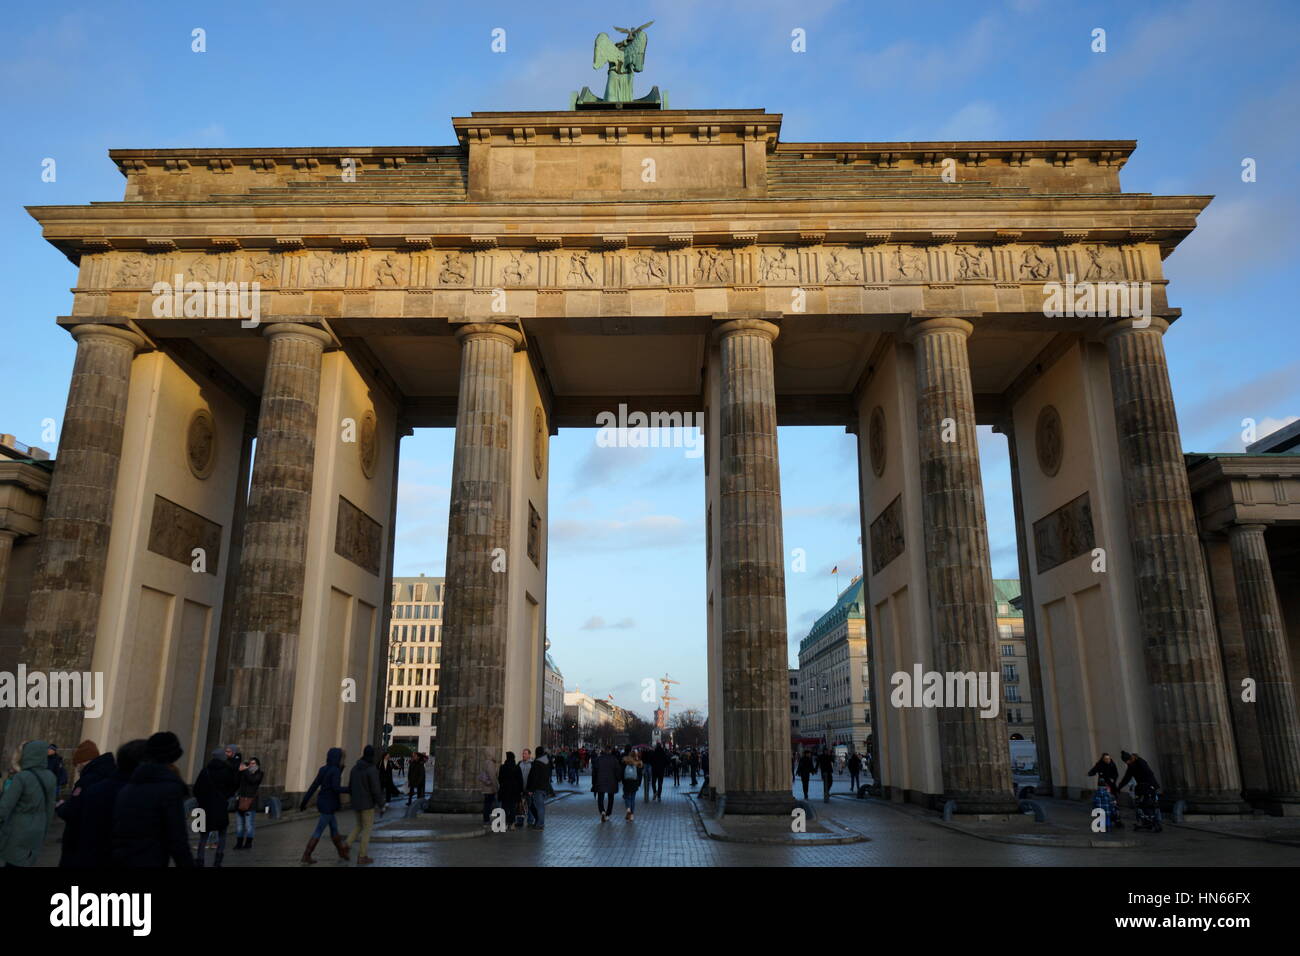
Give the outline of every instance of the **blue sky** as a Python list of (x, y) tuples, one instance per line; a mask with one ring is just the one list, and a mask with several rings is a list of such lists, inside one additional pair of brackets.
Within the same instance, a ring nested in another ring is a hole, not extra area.
[[(1253, 418), (1262, 434), (1300, 412), (1300, 355), (1294, 317), (1300, 161), (1300, 6), (1292, 2), (941, 2), (890, 6), (833, 0), (598, 3), (383, 4), (314, 2), (310, 7), (235, 1), (217, 5), (126, 3), (12, 5), (0, 41), (0, 260), (4, 281), (0, 362), (0, 430), (39, 445), (43, 418), (61, 419), (74, 343), (53, 321), (70, 310), (74, 268), (43, 241), (23, 206), (121, 199), (123, 179), (105, 154), (112, 147), (413, 145), (453, 143), (449, 117), (479, 110), (564, 108), (571, 90), (603, 82), (588, 66), (594, 34), (655, 19), (637, 94), (657, 83), (677, 108), (760, 107), (784, 114), (784, 141), (1133, 138), (1140, 146), (1121, 174), (1126, 191), (1217, 196), (1194, 235), (1167, 261), (1172, 301), (1185, 314), (1165, 340), (1186, 450), (1241, 450), (1241, 420)], [(593, 431), (572, 430), (553, 439), (548, 633), (569, 684), (643, 710), (636, 693), (642, 678), (671, 672), (684, 706), (705, 703), (702, 469), (679, 450), (597, 449)], [(833, 564), (855, 574), (860, 566), (853, 438), (834, 428), (781, 430), (786, 547), (807, 550), (809, 572), (787, 576), (792, 660), (799, 638), (834, 598)], [(441, 574), (444, 561), (451, 432), (426, 429), (403, 442), (397, 574)], [(995, 576), (1016, 576), (1005, 444), (988, 433), (981, 435)], [(1257, 160), (1257, 182), (1240, 180), (1244, 157)], [(506, 53), (491, 53), (492, 29), (506, 30)], [(791, 30), (806, 31), (807, 53), (791, 52)], [(190, 51), (195, 26), (207, 33), (207, 53)], [(40, 181), (46, 156), (57, 160), (57, 181)], [(1092, 53), (1092, 30), (1106, 30), (1106, 53)]]

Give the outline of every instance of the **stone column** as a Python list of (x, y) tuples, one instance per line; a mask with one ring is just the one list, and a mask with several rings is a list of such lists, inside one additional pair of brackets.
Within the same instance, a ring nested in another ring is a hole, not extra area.
[(316, 440), (322, 354), (331, 337), (320, 329), (292, 323), (266, 325), (264, 332), (270, 343), (259, 414), (257, 438), (239, 565), (227, 687), (228, 701), (222, 715), (221, 744), (238, 744), (245, 755), (259, 755), (266, 775), (265, 786), (273, 792), (281, 792), (285, 783), (299, 639)]
[[(29, 604), (22, 663), (31, 671), (89, 671), (92, 663), (110, 539), (110, 528), (126, 419), (132, 360), (145, 341), (133, 332), (111, 326), (87, 324), (71, 328), (77, 349), (56, 459), (41, 530)], [(81, 740), (83, 709), (23, 709), (10, 715), (7, 753), (24, 740), (44, 739), (70, 749)]]
[(955, 800), (958, 813), (1016, 813), (1005, 718), (1002, 710), (995, 607), (967, 342), (974, 326), (964, 319), (940, 317), (919, 320), (907, 328), (904, 336), (915, 348), (918, 437), (925, 547), (935, 668), (946, 676), (974, 672), (981, 685), (997, 690), (996, 715), (985, 718), (978, 703), (967, 698), (966, 706), (939, 707), (938, 718), (945, 800)]
[(1133, 553), (1141, 633), (1150, 688), (1158, 759), (1156, 773), (1168, 799), (1186, 799), (1189, 812), (1239, 812), (1244, 807), (1224, 688), (1221, 662), (1162, 341), (1168, 323), (1156, 316), (1145, 329), (1124, 318), (1102, 330), (1107, 344), (1118, 441)]
[(447, 547), (434, 790), (431, 805), (440, 811), (473, 811), (482, 807), (482, 792), (476, 776), (489, 754), (499, 765), (503, 754), (505, 669), (508, 628), (508, 563), (527, 558), (509, 553), (513, 355), (523, 336), (514, 328), (496, 324), (472, 324), (456, 330), (462, 346)]
[(3, 614), (3, 606), (7, 580), (7, 574), (14, 542), (17, 536), (17, 532), (6, 529), (0, 529), (0, 614)]
[(1270, 800), (1295, 813), (1300, 812), (1300, 728), (1285, 626), (1278, 603), (1264, 536), (1264, 526), (1259, 524), (1233, 524), (1228, 530), (1239, 613), (1250, 672), (1255, 681), (1257, 721)]
[(758, 319), (740, 319), (724, 322), (717, 330), (720, 348), (719, 469), (720, 495), (720, 589), (721, 645), (726, 813), (789, 813), (794, 803), (790, 785), (788, 661), (783, 546), (772, 343), (778, 334), (777, 325)]

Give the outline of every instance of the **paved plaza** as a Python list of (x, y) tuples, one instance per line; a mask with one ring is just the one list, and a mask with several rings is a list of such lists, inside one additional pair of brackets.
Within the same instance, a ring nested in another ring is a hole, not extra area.
[[(844, 845), (804, 846), (758, 845), (717, 841), (706, 836), (692, 805), (687, 777), (677, 789), (667, 779), (661, 802), (646, 803), (638, 796), (635, 822), (624, 821), (622, 797), (616, 800), (614, 818), (601, 825), (586, 774), (576, 788), (558, 788), (557, 798), (548, 804), (544, 831), (525, 830), (460, 839), (411, 840), (408, 835), (429, 817), (404, 818), (404, 798), (378, 820), (369, 852), (377, 867), (459, 866), (966, 866), (1246, 867), (1300, 865), (1300, 848), (1170, 825), (1160, 834), (1124, 832), (1123, 837), (1138, 846), (1096, 848), (1026, 845), (998, 842), (945, 828), (937, 817), (850, 795), (847, 777), (836, 777), (829, 806), (822, 801), (819, 781), (809, 790), (816, 813), (868, 838), (863, 842)], [(226, 867), (295, 867), (316, 820), (313, 815), (260, 827), (252, 852), (226, 851)], [(1087, 807), (1080, 803), (1044, 801), (1050, 820), (1077, 821), (1079, 836), (1087, 836)], [(316, 849), (317, 870), (345, 866), (325, 839)], [(58, 861), (57, 833), (53, 833), (41, 863), (52, 867)], [(346, 834), (354, 822), (353, 812), (343, 811), (338, 819)], [(458, 832), (477, 832), (467, 819)], [(399, 842), (384, 838), (400, 832)], [(234, 842), (233, 820), (228, 842)], [(1131, 823), (1131, 810), (1122, 815)]]

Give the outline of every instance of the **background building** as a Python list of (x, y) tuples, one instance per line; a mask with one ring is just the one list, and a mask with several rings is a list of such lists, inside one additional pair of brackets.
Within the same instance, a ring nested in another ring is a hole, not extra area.
[(799, 696), (799, 737), (806, 741), (816, 739), (827, 745), (865, 752), (872, 725), (868, 692), (870, 681), (862, 582), (856, 579), (839, 597), (834, 606), (818, 619), (800, 645), (797, 683)]
[(1021, 739), (1032, 741), (1036, 739), (1035, 734), (1032, 687), (1026, 646), (1024, 617), (1020, 598), (1021, 588), (1019, 579), (995, 579), (993, 583), (998, 634), (1002, 707), (1006, 717), (1008, 733), (1013, 739), (1018, 734)]
[(418, 577), (394, 577), (392, 588), (392, 605), (384, 722), (393, 726), (391, 744), (404, 744), (417, 752), (431, 753), (436, 739), (436, 719), (438, 699), (438, 672), (441, 656), (441, 628), (443, 616), (444, 578)]
[(548, 650), (545, 656), (544, 669), (544, 688), (543, 729), (547, 746), (556, 746), (558, 742), (556, 738), (565, 712), (565, 695), (563, 683), (563, 676), (549, 653), (550, 642), (546, 641)]

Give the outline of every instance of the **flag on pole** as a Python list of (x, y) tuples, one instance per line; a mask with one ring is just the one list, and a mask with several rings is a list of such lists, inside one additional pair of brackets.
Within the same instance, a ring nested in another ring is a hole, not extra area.
[(831, 573), (833, 574), (837, 574), (838, 572), (838, 565), (834, 566)]

